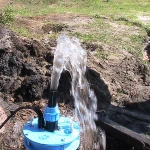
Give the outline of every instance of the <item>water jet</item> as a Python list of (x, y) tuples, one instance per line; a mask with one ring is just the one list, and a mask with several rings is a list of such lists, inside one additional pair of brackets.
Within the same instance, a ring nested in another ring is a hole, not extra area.
[[(14, 111), (4, 122), (0, 127), (1, 128), (15, 113), (21, 109), (33, 109), (37, 113), (38, 117), (33, 119), (33, 118), (28, 121), (25, 125), (23, 129), (24, 140), (24, 144), (27, 150), (42, 150), (40, 149), (47, 150), (75, 150), (79, 148), (80, 142), (80, 134), (83, 138), (82, 145), (83, 149), (88, 150), (96, 149), (99, 150), (104, 150), (106, 146), (105, 145), (105, 140), (101, 142), (101, 136), (97, 132), (97, 128), (95, 122), (97, 118), (96, 109), (97, 111), (97, 99), (93, 90), (91, 89), (86, 77), (87, 54), (85, 50), (81, 46), (77, 38), (73, 38), (71, 39), (67, 36), (62, 34), (57, 41), (57, 45), (54, 56), (53, 66), (53, 70), (51, 76), (51, 82), (49, 92), (48, 103), (43, 113), (39, 108), (29, 106), (21, 107)], [(68, 117), (64, 117), (60, 115), (60, 111), (57, 102), (57, 98), (59, 81), (61, 74), (63, 70), (67, 70), (70, 74), (71, 78), (71, 88), (70, 92), (74, 99), (75, 111), (75, 115), (77, 117), (73, 120)], [(101, 145), (104, 145), (103, 148), (101, 148)]]

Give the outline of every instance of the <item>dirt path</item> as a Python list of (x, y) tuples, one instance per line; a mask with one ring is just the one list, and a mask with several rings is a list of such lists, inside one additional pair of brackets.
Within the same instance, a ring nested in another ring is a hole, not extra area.
[(0, 9), (5, 6), (7, 5), (12, 1), (10, 0), (0, 0)]

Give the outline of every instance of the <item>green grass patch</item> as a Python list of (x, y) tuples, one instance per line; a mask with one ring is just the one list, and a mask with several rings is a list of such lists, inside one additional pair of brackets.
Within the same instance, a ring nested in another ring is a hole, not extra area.
[(81, 39), (86, 42), (92, 42), (96, 40), (97, 39), (95, 35), (93, 34), (89, 34), (91, 33), (84, 34), (77, 32), (73, 33), (72, 32), (72, 36), (74, 36), (80, 39)]
[(14, 18), (13, 13), (11, 12), (13, 12), (11, 8), (10, 7), (6, 7), (5, 9), (0, 10), (0, 23), (3, 24), (11, 24), (9, 23), (13, 22)]
[[(16, 0), (12, 6), (13, 9), (16, 10), (15, 13), (17, 15), (26, 15), (24, 16), (33, 15), (41, 15), (49, 13), (69, 13), (67, 12), (73, 13), (90, 15), (91, 16), (95, 14), (109, 16), (119, 15), (122, 16), (132, 16), (133, 14), (133, 12), (137, 12), (140, 11), (149, 13), (150, 11), (150, 4), (148, 0), (143, 0), (139, 1), (135, 0), (134, 1), (128, 0), (125, 1), (121, 0), (115, 0), (107, 2), (106, 2), (102, 0), (89, 0), (85, 1), (78, 0), (74, 1), (64, 0), (63, 1), (57, 0), (29, 0), (25, 1), (21, 0)], [(23, 9), (21, 11), (24, 13), (20, 14), (20, 10), (19, 6), (20, 7)], [(20, 6), (18, 5), (19, 3), (20, 5)]]
[[(108, 47), (112, 47), (113, 49), (126, 50), (137, 55), (138, 57), (142, 57), (143, 44), (150, 34), (150, 24), (145, 24), (140, 20), (138, 20), (138, 15), (150, 15), (150, 5), (149, 0), (111, 0), (107, 2), (103, 0), (73, 0), (75, 1), (69, 0), (25, 0), (27, 1), (21, 0), (15, 0), (9, 8), (13, 11), (10, 13), (14, 16), (19, 16), (23, 17), (24, 16), (28, 17), (33, 16), (38, 16), (54, 14), (68, 14), (85, 15), (90, 17), (94, 19), (95, 21), (86, 25), (89, 31), (85, 32), (79, 31), (72, 31), (70, 34), (77, 37), (82, 40), (86, 42), (100, 42), (104, 44), (108, 45)], [(29, 29), (24, 26), (11, 24), (12, 29), (23, 36), (34, 37), (41, 38), (43, 35), (32, 33)], [(54, 30), (54, 33), (45, 35), (48, 37), (57, 38), (59, 32), (65, 27), (57, 22), (55, 25), (47, 24), (46, 29), (50, 30)], [(102, 56), (105, 59), (107, 59), (107, 54), (104, 52), (99, 52), (98, 56)], [(131, 32), (134, 27), (136, 34)], [(125, 27), (124, 29), (123, 24)], [(80, 26), (80, 21), (79, 24)]]

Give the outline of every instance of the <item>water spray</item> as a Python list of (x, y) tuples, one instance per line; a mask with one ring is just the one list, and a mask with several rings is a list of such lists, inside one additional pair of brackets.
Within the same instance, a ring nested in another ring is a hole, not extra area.
[(77, 150), (80, 144), (80, 127), (78, 123), (70, 119), (71, 118), (61, 116), (59, 108), (57, 104), (57, 91), (61, 74), (63, 70), (67, 70), (70, 74), (72, 79), (72, 83), (71, 92), (74, 98), (75, 104), (75, 109), (76, 115), (78, 119), (82, 125), (82, 132), (84, 140), (85, 141), (83, 145), (84, 149), (93, 149), (93, 145), (95, 145), (95, 149), (100, 150), (100, 140), (98, 140), (98, 134), (96, 134), (96, 130), (97, 130), (95, 122), (97, 118), (96, 112), (97, 108), (97, 100), (94, 91), (90, 89), (89, 84), (85, 76), (86, 71), (87, 59), (87, 54), (85, 50), (81, 46), (77, 38), (73, 38), (71, 39), (65, 35), (61, 35), (58, 39), (53, 64), (53, 71), (51, 77), (51, 83), (49, 92), (49, 96), (48, 103), (43, 113), (40, 109), (31, 107), (23, 107), (19, 108), (8, 117), (5, 121), (0, 127), (1, 128), (18, 110), (23, 109), (33, 109), (37, 113), (38, 117), (36, 118), (31, 118), (25, 125), (23, 129), (24, 140), (24, 144), (27, 150)]

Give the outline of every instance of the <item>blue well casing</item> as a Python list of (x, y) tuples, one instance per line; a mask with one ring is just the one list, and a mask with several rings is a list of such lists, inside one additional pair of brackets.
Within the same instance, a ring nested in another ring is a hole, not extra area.
[(53, 132), (50, 132), (44, 129), (42, 129), (38, 128), (38, 118), (35, 118), (32, 123), (28, 122), (25, 125), (23, 130), (24, 138), (24, 144), (27, 150), (75, 150), (79, 147), (80, 141), (80, 128), (78, 124), (78, 123), (75, 122), (66, 117), (60, 117), (60, 113), (57, 105), (56, 107), (52, 108), (46, 107), (45, 111), (44, 112), (44, 119), (47, 121), (52, 121), (50, 122), (58, 121), (58, 129)]

